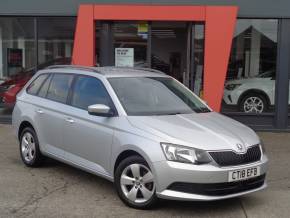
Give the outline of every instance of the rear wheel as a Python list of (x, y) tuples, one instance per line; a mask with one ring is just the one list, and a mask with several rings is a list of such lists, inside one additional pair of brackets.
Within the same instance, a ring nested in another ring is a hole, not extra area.
[(242, 112), (249, 113), (261, 113), (266, 111), (268, 107), (267, 101), (265, 97), (264, 96), (260, 94), (253, 93), (245, 96), (242, 100), (240, 104), (240, 109)]
[(40, 165), (43, 161), (44, 158), (40, 151), (39, 146), (39, 144), (37, 136), (33, 128), (29, 127), (25, 127), (21, 133), (20, 140), (20, 153), (22, 160), (26, 166), (32, 167), (36, 167)]
[(157, 199), (155, 191), (156, 189), (155, 187), (154, 176), (147, 163), (142, 157), (138, 156), (132, 156), (125, 159), (120, 163), (115, 172), (115, 186), (118, 194), (122, 201), (127, 205), (134, 208), (139, 209), (145, 209), (150, 208), (156, 204)]

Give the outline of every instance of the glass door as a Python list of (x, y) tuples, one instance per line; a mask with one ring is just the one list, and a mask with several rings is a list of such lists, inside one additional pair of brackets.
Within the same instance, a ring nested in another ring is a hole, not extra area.
[(204, 24), (202, 23), (194, 23), (189, 26), (190, 35), (190, 49), (191, 47), (190, 56), (190, 71), (189, 84), (189, 88), (196, 94), (201, 97), (203, 97), (203, 83), (204, 61)]
[(181, 82), (186, 83), (187, 78), (186, 76), (188, 71), (187, 67), (187, 43), (188, 39), (187, 28), (187, 22), (152, 22), (151, 27), (151, 68), (159, 70), (175, 78)]

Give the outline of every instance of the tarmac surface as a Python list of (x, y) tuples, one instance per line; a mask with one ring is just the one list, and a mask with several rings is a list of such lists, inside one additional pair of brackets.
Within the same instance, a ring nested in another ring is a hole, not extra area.
[(0, 125), (0, 217), (233, 217), (238, 218), (271, 217), (290, 218), (290, 133), (258, 133), (264, 141), (268, 155), (270, 159), (270, 168), (267, 176), (268, 186), (266, 190), (238, 198), (212, 202), (187, 202), (169, 201), (163, 200), (156, 209), (147, 211), (131, 209), (125, 206), (119, 199), (115, 192), (113, 184), (103, 179), (64, 164), (53, 160), (49, 160), (40, 168), (28, 168), (24, 166), (19, 155), (18, 143), (12, 132), (11, 125)]

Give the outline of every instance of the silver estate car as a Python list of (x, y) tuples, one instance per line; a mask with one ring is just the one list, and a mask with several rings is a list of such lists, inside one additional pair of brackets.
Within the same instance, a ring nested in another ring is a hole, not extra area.
[(18, 95), (17, 100), (13, 113), (13, 125), (20, 143), (20, 154), (24, 164), (30, 167), (39, 166), (43, 161), (45, 156), (50, 157), (90, 172), (114, 182), (118, 194), (122, 201), (129, 206), (141, 209), (148, 208), (156, 204), (158, 198), (180, 200), (210, 201), (236, 197), (264, 189), (266, 185), (265, 179), (268, 160), (262, 143), (254, 131), (240, 123), (213, 111), (200, 99), (183, 85), (171, 77), (155, 70), (138, 68), (92, 67), (68, 66), (52, 66), (44, 70), (39, 71), (26, 85)]

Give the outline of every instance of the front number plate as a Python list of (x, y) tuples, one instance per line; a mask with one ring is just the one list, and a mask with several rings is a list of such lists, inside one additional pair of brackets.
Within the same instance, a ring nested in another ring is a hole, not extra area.
[(257, 167), (253, 167), (247, 168), (231, 171), (228, 174), (228, 181), (230, 182), (243, 180), (255, 177), (260, 176), (260, 168), (258, 165)]

